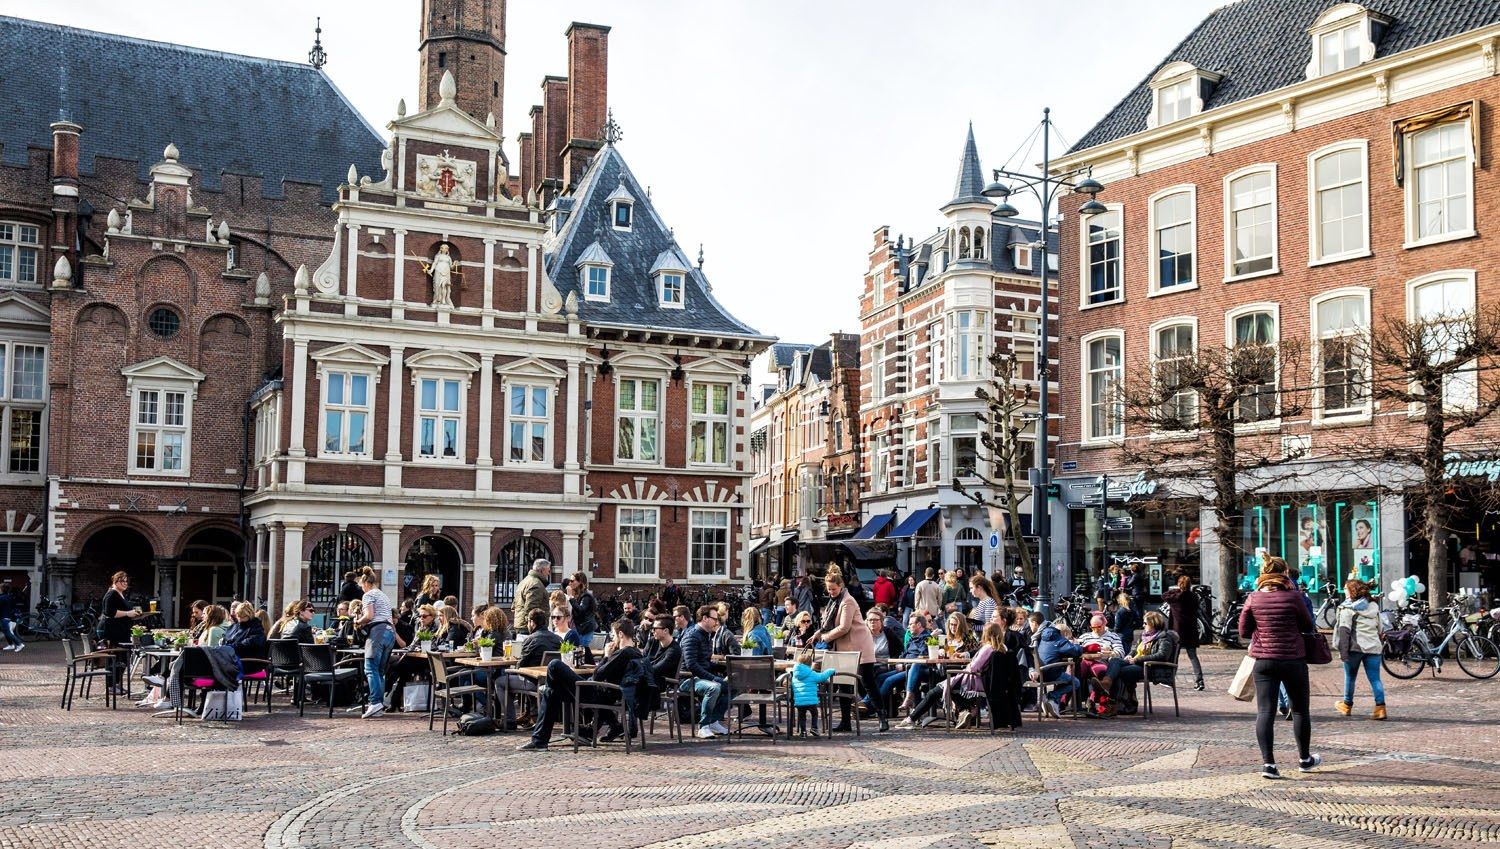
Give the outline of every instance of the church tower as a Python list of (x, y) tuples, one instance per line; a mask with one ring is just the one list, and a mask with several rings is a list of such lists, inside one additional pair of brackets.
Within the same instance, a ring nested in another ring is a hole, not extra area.
[(451, 71), (457, 85), (456, 103), (465, 111), (481, 122), (493, 113), (498, 133), (503, 119), (506, 0), (423, 0), (420, 49), (421, 73), (419, 97), (424, 110), (438, 106), (440, 83), (445, 72)]

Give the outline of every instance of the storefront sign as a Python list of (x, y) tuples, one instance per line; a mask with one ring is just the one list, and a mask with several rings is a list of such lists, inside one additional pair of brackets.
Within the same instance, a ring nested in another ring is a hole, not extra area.
[(826, 529), (829, 533), (856, 530), (859, 526), (859, 515), (855, 513), (832, 513), (825, 516)]
[(1471, 459), (1465, 459), (1462, 455), (1456, 454), (1445, 455), (1444, 475), (1446, 479), (1477, 478), (1482, 478), (1492, 483), (1500, 481), (1500, 458), (1495, 457)]
[[(1145, 497), (1154, 495), (1160, 485), (1158, 481), (1148, 478), (1146, 472), (1142, 471), (1129, 478), (1108, 478), (1108, 501), (1116, 503), (1127, 503), (1139, 496)], [(1078, 483), (1069, 485), (1069, 489), (1075, 492), (1081, 491), (1081, 501), (1068, 500), (1067, 506), (1075, 509), (1080, 506), (1100, 506), (1100, 482), (1106, 479), (1102, 478), (1090, 483)]]

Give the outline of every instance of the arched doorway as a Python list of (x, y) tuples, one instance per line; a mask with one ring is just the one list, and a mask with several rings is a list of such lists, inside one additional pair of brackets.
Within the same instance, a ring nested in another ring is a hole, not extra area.
[(959, 530), (955, 536), (955, 565), (964, 570), (964, 575), (972, 575), (982, 570), (983, 547), (983, 536), (976, 528), (964, 528)]
[(243, 553), (243, 541), (237, 533), (224, 528), (208, 528), (193, 534), (178, 556), (176, 590), (173, 607), (178, 627), (185, 627), (188, 623), (188, 607), (193, 600), (201, 599), (226, 607), (244, 594)]
[(73, 585), (75, 601), (99, 603), (108, 588), (110, 576), (117, 571), (127, 571), (131, 579), (127, 599), (145, 607), (145, 601), (156, 594), (156, 578), (154, 564), (155, 553), (150, 542), (140, 531), (128, 526), (111, 526), (99, 530), (88, 537), (81, 548)]
[(441, 580), (442, 594), (457, 596), (461, 601), (464, 597), (461, 591), (462, 557), (456, 546), (446, 538), (435, 534), (417, 539), (408, 550), (405, 560), (405, 571), (401, 591), (402, 597), (416, 596), (426, 575), (437, 574)]
[(533, 536), (525, 535), (509, 542), (501, 548), (498, 554), (495, 570), (492, 599), (494, 603), (508, 606), (513, 603), (516, 587), (521, 578), (537, 559), (553, 560), (552, 554), (545, 543)]
[(344, 531), (335, 533), (319, 541), (314, 547), (309, 564), (309, 579), (308, 600), (318, 609), (332, 613), (343, 576), (347, 572), (359, 570), (373, 562), (371, 549), (361, 537), (351, 532)]

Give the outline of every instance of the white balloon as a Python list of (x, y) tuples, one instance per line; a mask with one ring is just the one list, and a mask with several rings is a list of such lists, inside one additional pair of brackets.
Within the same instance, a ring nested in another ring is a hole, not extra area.
[(1405, 578), (1398, 578), (1391, 581), (1389, 586), (1392, 591), (1401, 590), (1405, 582)]
[(1409, 597), (1405, 590), (1401, 589), (1393, 589), (1386, 597), (1395, 604), (1399, 608), (1404, 607), (1408, 601)]
[(1418, 594), (1426, 592), (1427, 588), (1420, 580), (1418, 580), (1416, 590)]

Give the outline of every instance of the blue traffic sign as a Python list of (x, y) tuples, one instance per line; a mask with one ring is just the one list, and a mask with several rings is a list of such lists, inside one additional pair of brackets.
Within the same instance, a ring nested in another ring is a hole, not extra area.
[(988, 539), (988, 545), (991, 550), (996, 550), (1000, 548), (1001, 540), (1000, 535), (996, 532), (992, 532)]

